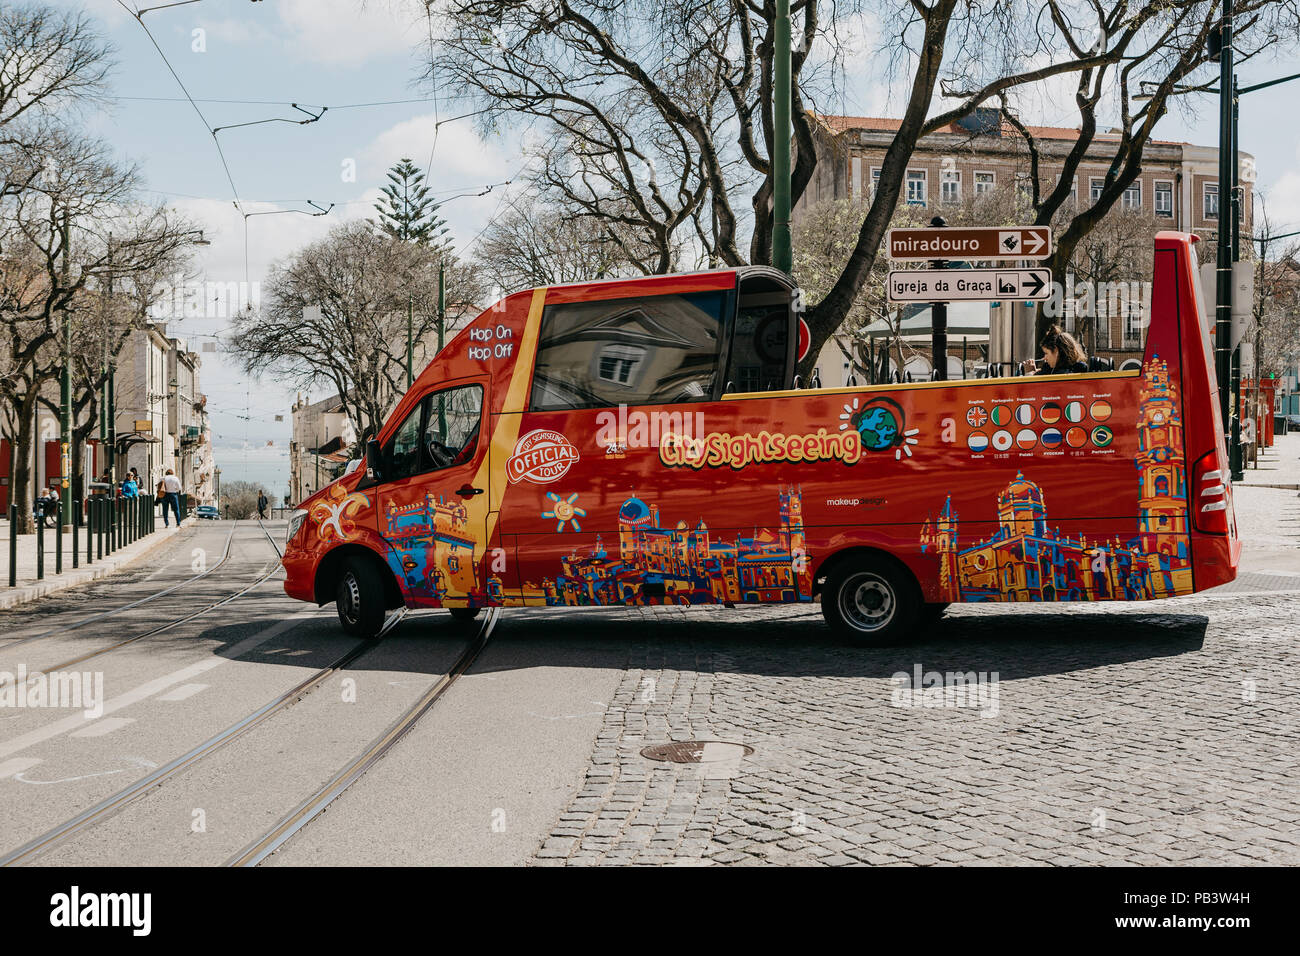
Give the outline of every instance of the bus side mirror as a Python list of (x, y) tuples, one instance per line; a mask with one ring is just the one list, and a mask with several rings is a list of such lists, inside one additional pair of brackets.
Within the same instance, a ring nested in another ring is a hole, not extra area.
[(371, 481), (378, 482), (383, 479), (379, 465), (381, 458), (381, 451), (380, 444), (376, 438), (370, 438), (366, 444), (366, 475)]

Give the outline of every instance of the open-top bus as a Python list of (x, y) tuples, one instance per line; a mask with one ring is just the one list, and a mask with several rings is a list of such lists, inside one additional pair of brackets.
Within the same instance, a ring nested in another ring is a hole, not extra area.
[(760, 266), (542, 288), (510, 295), (477, 317), (432, 360), (367, 447), (364, 465), (317, 492), (292, 515), (284, 562), (288, 595), (321, 604), (336, 600), (341, 623), (351, 633), (374, 636), (392, 607), (444, 607), (463, 619), (489, 606), (819, 603), (830, 626), (857, 641), (882, 644), (908, 632), (957, 601), (1131, 601), (1184, 595), (1233, 580), (1239, 555), (1209, 332), (1199, 297), (1193, 236), (1165, 232), (1157, 236), (1149, 324), (1140, 370), (793, 390), (797, 328), (794, 288), (783, 274)]

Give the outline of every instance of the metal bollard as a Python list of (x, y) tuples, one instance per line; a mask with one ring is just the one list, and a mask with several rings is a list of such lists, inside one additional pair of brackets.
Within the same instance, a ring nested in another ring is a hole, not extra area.
[(55, 527), (55, 574), (61, 574), (63, 569), (62, 505), (61, 501), (55, 506), (55, 516), (56, 520)]
[(78, 532), (81, 518), (81, 505), (80, 501), (75, 501), (74, 504), (75, 509), (73, 513), (72, 528), (72, 568), (76, 570), (79, 566), (79, 536)]
[(16, 587), (16, 582), (17, 539), (16, 524), (18, 511), (16, 505), (11, 504), (9, 510), (10, 531), (9, 554), (9, 587)]
[(36, 557), (37, 563), (37, 580), (42, 580), (44, 577), (44, 552), (45, 548), (44, 527), (43, 517), (37, 515), (36, 520), (37, 542), (37, 553)]

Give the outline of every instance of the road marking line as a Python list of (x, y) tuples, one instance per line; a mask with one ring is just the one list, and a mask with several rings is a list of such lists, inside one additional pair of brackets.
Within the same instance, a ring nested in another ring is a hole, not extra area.
[(183, 700), (207, 688), (209, 685), (198, 683), (192, 683), (183, 685), (159, 697), (158, 701), (174, 702)]
[[(319, 613), (319, 608), (311, 607), (278, 622), (266, 630), (231, 647), (223, 653), (142, 684), (104, 703), (103, 714), (107, 715), (148, 698), (173, 685), (188, 680), (241, 656), (269, 641), (302, 622), (304, 618)], [(4, 742), (0, 744), (0, 760), (49, 739), (78, 729), (91, 721), (79, 712), (70, 716)]]
[(41, 758), (14, 758), (0, 764), (0, 781), (14, 775), (21, 773), (43, 762)]
[(69, 734), (70, 737), (87, 738), (104, 736), (131, 723), (135, 722), (133, 718), (113, 717), (98, 720), (89, 726)]

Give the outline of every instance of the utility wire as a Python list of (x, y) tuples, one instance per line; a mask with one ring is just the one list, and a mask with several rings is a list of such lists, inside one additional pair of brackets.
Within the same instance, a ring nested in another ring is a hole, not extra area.
[(239, 207), (239, 195), (228, 163), (219, 141), (211, 131), (211, 125), (177, 73), (150, 30), (145, 24), (140, 13), (132, 10), (121, 0), (116, 0), (119, 6), (133, 17), (144, 31), (184, 95), (202, 122), (212, 138), (233, 194), (235, 206)]

